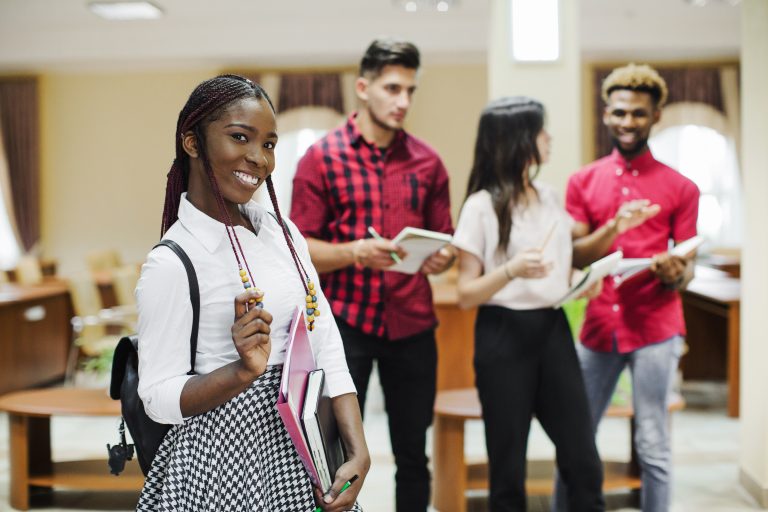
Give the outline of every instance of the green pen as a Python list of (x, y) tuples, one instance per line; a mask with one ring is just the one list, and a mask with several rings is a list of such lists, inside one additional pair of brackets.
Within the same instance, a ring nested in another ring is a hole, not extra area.
[[(368, 232), (376, 239), (384, 242), (384, 238), (379, 235), (377, 231), (371, 226), (368, 227)], [(391, 257), (397, 264), (402, 263), (402, 261), (400, 257), (396, 254), (397, 253), (393, 251), (389, 253)]]
[[(343, 493), (346, 490), (358, 479), (358, 475), (356, 474), (355, 474), (344, 484), (339, 492), (339, 494)], [(323, 512), (323, 509), (320, 507), (316, 507), (314, 512)]]

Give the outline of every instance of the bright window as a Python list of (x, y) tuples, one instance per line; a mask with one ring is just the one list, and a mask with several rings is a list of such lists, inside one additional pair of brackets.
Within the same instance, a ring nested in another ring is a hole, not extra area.
[[(287, 217), (290, 211), (293, 185), (293, 180), (298, 162), (312, 144), (323, 136), (328, 131), (319, 129), (304, 128), (288, 133), (281, 133), (275, 151), (276, 165), (272, 177), (276, 195), (281, 212)], [(265, 185), (257, 191), (256, 200), (271, 210), (272, 205)]]
[(741, 245), (742, 237), (741, 206), (741, 191), (737, 158), (733, 141), (712, 128), (695, 125), (680, 125), (667, 128), (650, 138), (649, 144), (654, 155), (657, 159), (676, 169), (696, 183), (701, 193), (699, 206), (698, 231), (707, 238), (709, 247), (737, 247)]
[(0, 270), (7, 270), (15, 267), (20, 256), (20, 249), (9, 220), (6, 213), (7, 211), (3, 198), (2, 184), (0, 182)]

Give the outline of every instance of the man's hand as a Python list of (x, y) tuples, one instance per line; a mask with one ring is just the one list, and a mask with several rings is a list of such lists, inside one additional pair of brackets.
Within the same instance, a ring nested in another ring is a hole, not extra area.
[(371, 238), (369, 239), (358, 239), (353, 247), (353, 257), (356, 265), (379, 270), (385, 269), (393, 265), (395, 261), (392, 257), (392, 252), (401, 258), (405, 257), (406, 252), (391, 241), (385, 239), (379, 240)]
[(622, 204), (619, 208), (612, 222), (615, 230), (618, 234), (622, 234), (627, 231), (640, 225), (660, 212), (661, 208), (658, 204), (650, 204), (650, 201), (646, 199), (637, 199)]
[(455, 260), (456, 256), (455, 249), (449, 245), (442, 248), (431, 255), (425, 260), (420, 269), (421, 273), (426, 275), (433, 274), (440, 274), (449, 268)]
[(665, 252), (653, 256), (650, 269), (664, 284), (674, 285), (682, 281), (688, 262), (686, 259), (679, 256), (675, 256)]

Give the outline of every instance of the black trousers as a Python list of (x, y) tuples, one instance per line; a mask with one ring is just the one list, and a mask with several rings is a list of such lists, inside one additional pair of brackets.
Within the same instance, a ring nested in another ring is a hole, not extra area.
[(368, 384), (374, 359), (377, 363), (387, 413), (392, 449), (396, 466), (396, 512), (424, 512), (428, 507), (430, 495), (430, 476), (425, 448), (426, 444), (426, 432), (432, 421), (436, 387), (437, 352), (434, 331), (428, 331), (405, 339), (393, 341), (367, 334), (337, 319), (343, 341), (349, 370), (357, 390), (361, 413), (364, 409)]
[(594, 439), (584, 385), (573, 341), (564, 313), (560, 309), (515, 310), (494, 306), (483, 306), (479, 309), (475, 329), (475, 353), (474, 362), (477, 386), (482, 407), (490, 472), (490, 511), (526, 511), (525, 481), (527, 443), (531, 419), (534, 414), (556, 447), (556, 463), (568, 489), (568, 501), (571, 511), (602, 511), (605, 507), (602, 491), (603, 472)]

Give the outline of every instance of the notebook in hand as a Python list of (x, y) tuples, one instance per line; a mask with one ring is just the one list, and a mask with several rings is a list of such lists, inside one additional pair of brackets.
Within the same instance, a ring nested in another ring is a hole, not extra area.
[(304, 436), (300, 415), (303, 408), (309, 373), (315, 370), (316, 366), (307, 330), (302, 308), (296, 307), (290, 329), (290, 333), (277, 402), (277, 408), (281, 418), (302, 462), (309, 475), (314, 486), (321, 487), (321, 482), (311, 456), (310, 449)]
[(622, 251), (616, 251), (594, 262), (583, 275), (580, 280), (571, 287), (564, 297), (554, 304), (555, 309), (561, 307), (564, 303), (577, 298), (586, 290), (595, 283), (610, 274), (616, 267), (622, 259)]
[(428, 257), (452, 241), (452, 236), (448, 234), (412, 227), (405, 227), (392, 241), (406, 251), (406, 255), (401, 262), (387, 268), (387, 270), (413, 274), (417, 272)]
[(332, 486), (337, 470), (345, 461), (344, 447), (338, 429), (333, 410), (332, 400), (325, 390), (324, 382), (324, 372), (321, 368), (309, 373), (307, 388), (302, 416), (302, 421), (306, 437), (321, 483), (321, 488), (324, 493)]
[[(613, 272), (615, 279), (615, 286), (618, 287), (626, 281), (635, 276), (651, 268), (652, 258), (625, 258), (619, 264)], [(669, 251), (671, 255), (687, 258), (691, 257), (695, 251), (705, 241), (703, 236), (697, 235), (678, 244)]]

